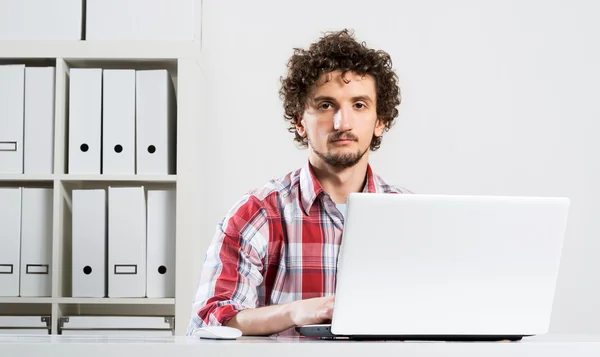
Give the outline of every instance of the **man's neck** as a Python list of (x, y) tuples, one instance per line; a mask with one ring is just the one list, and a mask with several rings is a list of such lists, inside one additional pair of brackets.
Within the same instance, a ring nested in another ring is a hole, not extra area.
[(352, 167), (344, 169), (339, 169), (333, 168), (320, 160), (316, 160), (310, 159), (310, 163), (312, 167), (315, 176), (323, 188), (330, 196), (336, 204), (345, 204), (348, 196), (351, 192), (361, 192), (365, 184), (368, 162), (366, 155), (356, 164)]

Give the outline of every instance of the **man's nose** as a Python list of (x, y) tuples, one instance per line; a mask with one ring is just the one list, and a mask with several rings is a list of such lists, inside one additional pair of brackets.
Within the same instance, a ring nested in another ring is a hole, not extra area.
[(334, 129), (340, 131), (346, 131), (352, 129), (351, 116), (352, 115), (347, 109), (343, 108), (339, 108), (336, 113), (335, 113), (333, 118), (334, 122)]

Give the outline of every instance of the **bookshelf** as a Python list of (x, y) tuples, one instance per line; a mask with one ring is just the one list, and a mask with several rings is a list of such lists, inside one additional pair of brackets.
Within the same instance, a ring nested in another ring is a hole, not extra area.
[[(193, 279), (193, 260), (203, 253), (193, 254), (194, 242), (198, 234), (197, 230), (199, 215), (196, 211), (202, 159), (197, 157), (199, 150), (198, 136), (202, 125), (197, 122), (203, 117), (204, 80), (201, 44), (201, 0), (196, 0), (194, 41), (188, 42), (85, 41), (0, 41), (0, 64), (16, 64), (55, 66), (55, 88), (53, 173), (49, 175), (0, 174), (0, 187), (47, 187), (53, 189), (53, 222), (51, 270), (52, 296), (36, 298), (28, 297), (0, 297), (0, 314), (22, 315), (41, 314), (51, 316), (51, 334), (58, 334), (59, 319), (70, 314), (175, 316), (175, 335), (184, 335), (189, 319), (195, 286)], [(176, 290), (174, 298), (82, 298), (70, 297), (71, 279), (70, 263), (71, 255), (71, 193), (74, 188), (106, 188), (110, 185), (126, 186), (143, 185), (148, 188), (176, 188)], [(173, 175), (72, 175), (67, 172), (69, 72), (71, 68), (88, 68), (92, 67), (130, 69), (167, 69), (175, 85), (177, 108), (177, 172)]]

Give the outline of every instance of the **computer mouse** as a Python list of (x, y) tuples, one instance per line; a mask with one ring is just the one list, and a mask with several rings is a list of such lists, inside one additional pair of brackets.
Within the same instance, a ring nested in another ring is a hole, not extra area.
[(238, 329), (232, 327), (226, 326), (203, 326), (205, 327), (197, 328), (192, 335), (199, 338), (210, 339), (231, 340), (236, 339), (242, 336), (242, 332)]

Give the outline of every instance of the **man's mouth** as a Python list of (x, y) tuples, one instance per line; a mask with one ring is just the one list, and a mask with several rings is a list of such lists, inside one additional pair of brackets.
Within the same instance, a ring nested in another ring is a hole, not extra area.
[(333, 142), (352, 142), (357, 140), (353, 138), (338, 138), (330, 141)]

